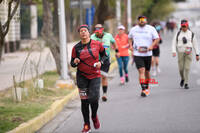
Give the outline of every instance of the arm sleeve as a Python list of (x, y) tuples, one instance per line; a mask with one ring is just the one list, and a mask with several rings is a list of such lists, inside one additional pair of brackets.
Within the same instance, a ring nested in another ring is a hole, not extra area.
[(76, 58), (76, 51), (74, 46), (72, 50), (71, 62), (70, 63), (72, 67), (77, 67), (78, 65), (74, 63), (74, 59)]
[(110, 35), (110, 42), (113, 43), (111, 44), (116, 43), (115, 40), (111, 34)]
[(106, 53), (105, 49), (102, 44), (101, 42), (100, 45), (100, 49), (99, 53), (101, 58), (100, 58), (102, 63), (103, 65), (103, 63), (108, 57)]
[(176, 33), (173, 38), (172, 43), (172, 53), (176, 53), (176, 44), (177, 46), (176, 37), (177, 33)]
[(192, 45), (193, 43), (193, 47), (197, 56), (198, 55), (200, 54), (199, 52), (199, 48), (197, 42), (196, 36), (194, 35), (193, 41)]

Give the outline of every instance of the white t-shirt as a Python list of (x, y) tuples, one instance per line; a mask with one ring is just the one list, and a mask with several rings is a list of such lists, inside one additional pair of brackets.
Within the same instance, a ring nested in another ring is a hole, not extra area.
[(129, 33), (128, 37), (132, 39), (133, 41), (134, 55), (137, 56), (152, 56), (152, 51), (149, 51), (145, 53), (141, 53), (138, 51), (139, 47), (145, 47), (149, 48), (149, 47), (152, 43), (154, 39), (158, 39), (159, 37), (159, 36), (156, 30), (153, 26), (149, 25), (145, 25), (144, 27), (139, 27), (141, 26), (137, 25), (132, 28), (131, 29)]

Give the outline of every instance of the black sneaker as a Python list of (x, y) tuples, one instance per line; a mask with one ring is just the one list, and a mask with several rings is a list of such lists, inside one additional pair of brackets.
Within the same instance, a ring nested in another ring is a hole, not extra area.
[(184, 84), (184, 80), (181, 80), (180, 85), (182, 88)]
[(129, 82), (129, 80), (128, 76), (125, 76), (125, 81), (128, 82)]
[(186, 89), (190, 89), (189, 88), (188, 84), (185, 84), (184, 88)]
[(146, 97), (146, 95), (145, 90), (142, 90), (141, 95), (141, 97)]

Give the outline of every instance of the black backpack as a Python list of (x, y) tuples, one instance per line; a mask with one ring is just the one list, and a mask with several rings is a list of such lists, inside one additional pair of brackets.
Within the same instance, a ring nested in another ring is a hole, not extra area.
[[(90, 66), (91, 67), (94, 67), (92, 66), (91, 66), (90, 65), (86, 63), (82, 60), (80, 59), (80, 55), (81, 51), (83, 48), (84, 47), (81, 43), (81, 41), (79, 44), (75, 46), (76, 55), (80, 60), (80, 61), (86, 65)], [(109, 65), (110, 63), (109, 57), (107, 56), (103, 56), (99, 59), (101, 59), (101, 63), (104, 65)], [(91, 44), (90, 42), (88, 45), (87, 43), (87, 48), (91, 56), (95, 59), (96, 59), (92, 52), (90, 44), (91, 46)]]
[[(81, 43), (80, 41), (78, 44), (78, 45), (75, 46), (75, 49), (77, 58), (79, 58), (81, 62), (88, 66), (92, 67), (94, 67), (86, 63), (82, 60), (80, 58), (80, 54), (84, 47)], [(86, 46), (87, 44), (87, 48), (91, 56), (95, 59), (96, 59), (93, 54), (91, 50), (91, 45), (90, 47), (91, 42), (90, 44), (91, 40), (88, 45), (87, 43)]]

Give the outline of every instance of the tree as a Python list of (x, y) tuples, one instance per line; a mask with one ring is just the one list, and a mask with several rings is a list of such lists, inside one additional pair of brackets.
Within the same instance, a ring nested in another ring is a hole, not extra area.
[(146, 10), (144, 10), (143, 14), (148, 17), (149, 21), (156, 19), (162, 19), (166, 17), (168, 15), (173, 11), (172, 0), (151, 0), (151, 4), (150, 2), (149, 4), (146, 8)]
[(179, 2), (185, 2), (187, 0), (174, 0), (172, 1)]
[[(41, 34), (44, 39), (46, 43), (49, 47), (55, 60), (56, 64), (57, 71), (60, 75), (61, 71), (60, 56), (59, 42), (58, 39), (58, 35), (55, 35), (54, 32), (53, 24), (54, 26), (57, 25), (58, 27), (58, 21), (54, 19), (56, 21), (53, 21), (53, 14), (51, 8), (52, 10), (51, 2), (47, 0), (42, 0), (43, 4), (43, 23), (42, 32)], [(56, 3), (54, 7), (54, 11), (56, 12), (57, 10), (57, 6), (58, 4)], [(56, 14), (57, 14), (57, 13), (53, 13)], [(54, 1), (56, 2), (58, 1)], [(57, 31), (56, 33), (58, 33)]]
[(100, 0), (100, 1), (97, 6), (96, 12), (95, 13), (94, 22), (93, 26), (99, 23), (101, 24), (105, 24), (103, 23), (107, 20), (115, 17), (115, 11), (113, 7), (115, 6), (115, 0)]
[[(8, 10), (7, 21), (6, 19), (5, 23), (2, 23), (0, 20), (0, 62), (2, 58), (3, 48), (5, 44), (5, 37), (7, 34), (9, 30), (10, 23), (16, 12), (18, 8), (21, 1), (22, 0), (8, 0)], [(0, 4), (4, 4), (2, 3), (7, 1), (5, 0), (0, 0)]]

